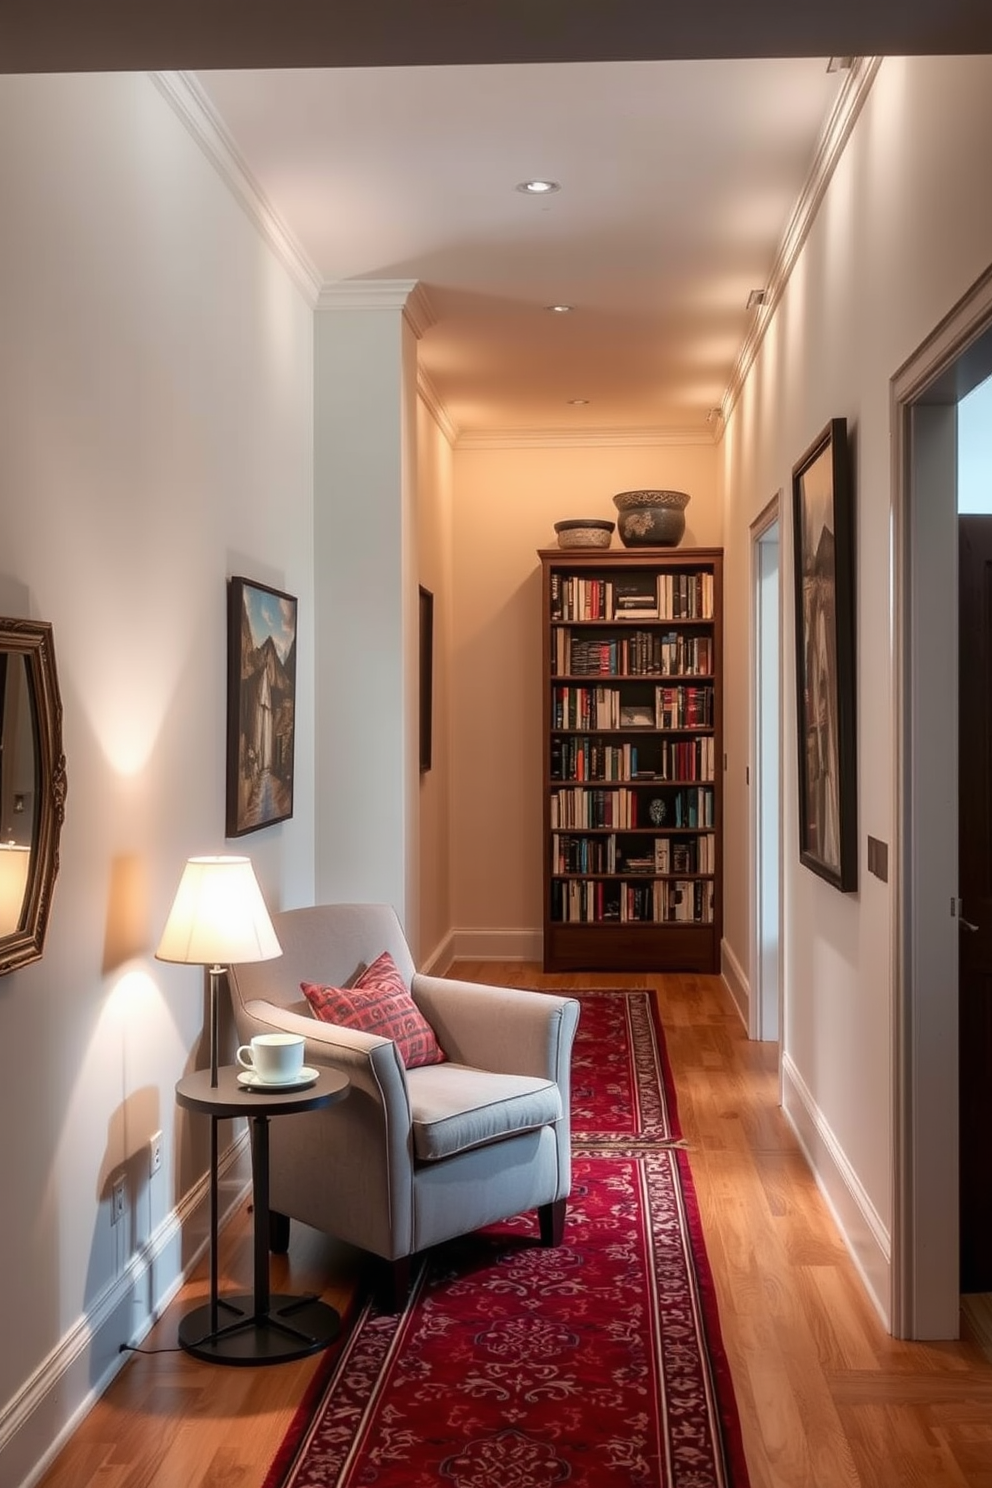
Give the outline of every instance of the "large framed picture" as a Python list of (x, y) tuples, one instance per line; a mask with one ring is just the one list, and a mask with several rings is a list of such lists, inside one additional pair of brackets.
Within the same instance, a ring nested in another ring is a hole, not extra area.
[(795, 592), (800, 861), (843, 893), (857, 889), (857, 843), (853, 532), (853, 508), (846, 420), (833, 418), (792, 471)]
[(293, 816), (296, 682), (297, 600), (293, 596), (237, 575), (228, 583), (228, 683), (226, 836), (238, 837)]

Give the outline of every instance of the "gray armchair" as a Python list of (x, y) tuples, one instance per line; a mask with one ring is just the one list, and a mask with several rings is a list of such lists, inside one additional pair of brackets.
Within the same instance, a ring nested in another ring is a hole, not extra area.
[[(288, 1246), (289, 1220), (294, 1218), (381, 1257), (387, 1264), (387, 1297), (397, 1306), (407, 1294), (412, 1257), (440, 1242), (530, 1209), (537, 1209), (542, 1243), (560, 1244), (570, 1183), (569, 1075), (580, 1004), (572, 998), (417, 974), (396, 913), (388, 905), (321, 905), (272, 916), (284, 952), (280, 959), (230, 967), (228, 978), (239, 1041), (246, 1042), (257, 1033), (280, 1030), (305, 1036), (307, 1064), (331, 1066), (349, 1076), (350, 1095), (332, 1108), (273, 1120), (270, 1133), (270, 1205), (275, 1216), (273, 1248)], [(346, 986), (384, 951), (389, 952), (448, 1057), (443, 1063), (405, 1070), (392, 1041), (315, 1019), (301, 989), (301, 981)]]

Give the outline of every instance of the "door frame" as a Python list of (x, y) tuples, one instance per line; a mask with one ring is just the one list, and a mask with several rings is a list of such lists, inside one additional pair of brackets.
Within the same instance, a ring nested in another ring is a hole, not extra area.
[(958, 983), (957, 744), (957, 667), (947, 662), (957, 656), (957, 402), (992, 371), (992, 266), (893, 376), (890, 397), (893, 457), (891, 507), (894, 644), (894, 891), (892, 919), (894, 1159), (891, 1330), (902, 1338), (954, 1338), (959, 1334), (958, 1065), (957, 992)]
[[(780, 489), (750, 525), (750, 578), (751, 610), (749, 675), (751, 679), (750, 710), (750, 746), (749, 837), (751, 861), (750, 946), (748, 1017), (748, 1037), (757, 1040), (768, 1040), (767, 998), (772, 994), (777, 1001), (774, 1040), (782, 1048), (782, 1020), (784, 1014), (781, 973), (782, 959), (784, 863), (782, 833), (783, 807), (782, 790), (784, 733), (782, 700), (783, 652), (782, 521), (783, 493)], [(766, 987), (762, 942), (764, 872), (763, 861), (763, 806), (767, 782), (763, 779), (761, 746), (762, 690), (760, 587), (760, 545), (772, 527), (778, 525), (779, 567), (777, 592), (776, 679), (777, 698), (778, 770), (773, 784), (777, 808), (777, 882), (775, 886), (779, 973), (773, 992)]]

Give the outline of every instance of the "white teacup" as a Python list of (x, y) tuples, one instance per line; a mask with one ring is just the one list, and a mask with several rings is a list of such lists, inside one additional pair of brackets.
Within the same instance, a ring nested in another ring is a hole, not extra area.
[(298, 1081), (302, 1072), (305, 1041), (302, 1036), (285, 1033), (267, 1033), (252, 1037), (250, 1044), (239, 1047), (236, 1055), (238, 1063), (255, 1074), (260, 1084), (281, 1085)]

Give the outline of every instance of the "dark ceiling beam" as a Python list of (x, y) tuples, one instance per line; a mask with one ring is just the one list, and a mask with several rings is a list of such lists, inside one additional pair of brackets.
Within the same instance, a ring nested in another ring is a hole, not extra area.
[(704, 4), (669, 0), (363, 0), (167, 0), (0, 0), (0, 72), (31, 72), (300, 67), (799, 56), (992, 53), (992, 2), (983, 0), (709, 0)]

